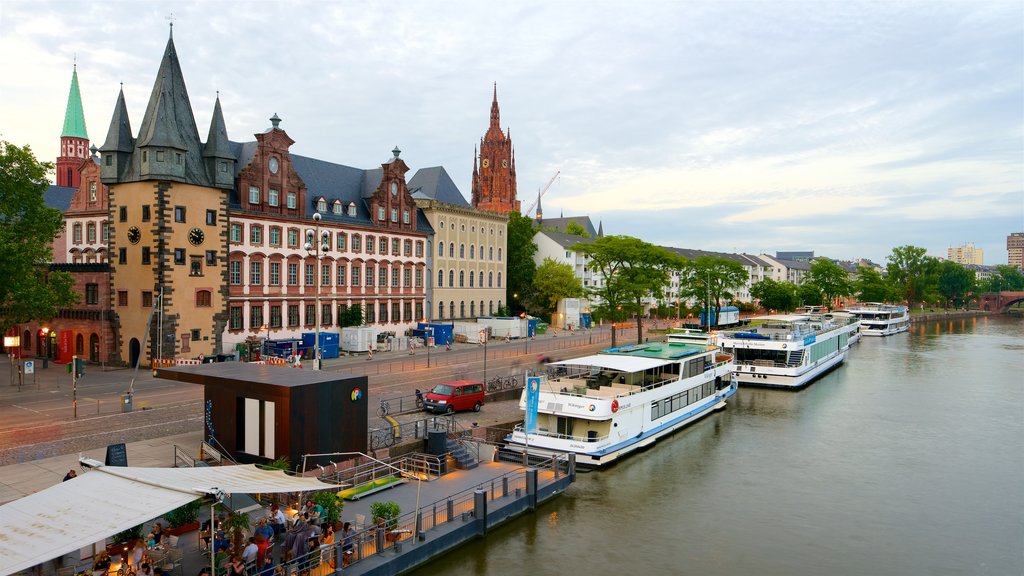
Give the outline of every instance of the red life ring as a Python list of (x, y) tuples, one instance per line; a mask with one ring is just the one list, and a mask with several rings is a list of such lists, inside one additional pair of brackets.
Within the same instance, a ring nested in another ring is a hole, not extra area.
[(619, 405), (617, 399), (613, 399), (613, 400), (611, 404), (611, 411), (614, 413), (618, 411), (619, 407)]
[(205, 359), (205, 355), (201, 354), (200, 354), (199, 358), (200, 362), (204, 361)]

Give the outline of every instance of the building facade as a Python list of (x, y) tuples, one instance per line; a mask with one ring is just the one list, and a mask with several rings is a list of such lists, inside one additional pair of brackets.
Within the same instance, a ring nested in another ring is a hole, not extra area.
[(947, 251), (947, 259), (962, 265), (970, 264), (977, 265), (983, 265), (983, 249), (977, 247), (972, 243), (968, 243), (955, 247), (949, 247)]
[(55, 162), (57, 186), (72, 187), (76, 188), (80, 185), (79, 174), (79, 166), (90, 157), (89, 142), (85, 121), (78, 80), (76, 63), (74, 67), (61, 136), (60, 155)]
[(1023, 271), (1024, 271), (1024, 232), (1010, 233), (1007, 238), (1008, 265), (1014, 266)]
[(500, 115), (495, 86), (490, 113), (490, 124), (480, 143), (479, 154), (475, 155), (472, 179), (472, 206), (480, 210), (504, 213), (520, 210), (520, 202), (517, 197), (515, 157), (510, 134), (503, 132), (500, 126)]

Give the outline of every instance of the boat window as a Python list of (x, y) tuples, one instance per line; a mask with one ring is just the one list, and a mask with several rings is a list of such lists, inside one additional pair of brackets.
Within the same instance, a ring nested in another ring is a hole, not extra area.
[(574, 419), (572, 418), (563, 417), (559, 416), (557, 419), (557, 433), (566, 436), (572, 436), (573, 430), (573, 425)]

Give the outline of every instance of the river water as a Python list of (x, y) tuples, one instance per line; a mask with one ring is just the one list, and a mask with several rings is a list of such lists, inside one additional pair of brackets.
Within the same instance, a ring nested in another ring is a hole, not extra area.
[(415, 572), (419, 575), (583, 574), (587, 576), (658, 575), (869, 575), (1024, 574), (1024, 320), (997, 317), (914, 324), (912, 332), (886, 338), (862, 338), (843, 365), (801, 392), (742, 388), (727, 409), (606, 470), (582, 474), (564, 496)]

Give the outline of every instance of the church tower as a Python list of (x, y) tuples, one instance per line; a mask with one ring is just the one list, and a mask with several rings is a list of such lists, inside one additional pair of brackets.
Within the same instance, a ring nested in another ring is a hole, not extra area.
[(101, 180), (109, 186), (109, 211), (110, 289), (117, 357), (130, 366), (139, 360), (147, 366), (151, 358), (208, 355), (222, 353), (222, 334), (227, 322), (227, 209), (230, 191), (234, 188), (235, 158), (230, 150), (219, 97), (215, 102), (207, 143), (201, 142), (172, 36), (168, 40), (138, 134), (133, 138), (123, 91), (119, 93), (100, 160)]
[(516, 176), (514, 152), (510, 135), (503, 132), (500, 127), (500, 115), (495, 86), (490, 114), (490, 125), (480, 143), (479, 154), (474, 160), (474, 169), (472, 179), (472, 206), (478, 209), (506, 213), (513, 211), (520, 212), (520, 203), (517, 197)]
[(77, 74), (77, 64), (74, 64), (71, 86), (68, 97), (63, 129), (61, 135), (60, 155), (56, 162), (56, 185), (77, 188), (80, 184), (80, 177), (79, 168), (84, 160), (89, 157), (89, 139), (87, 133)]

